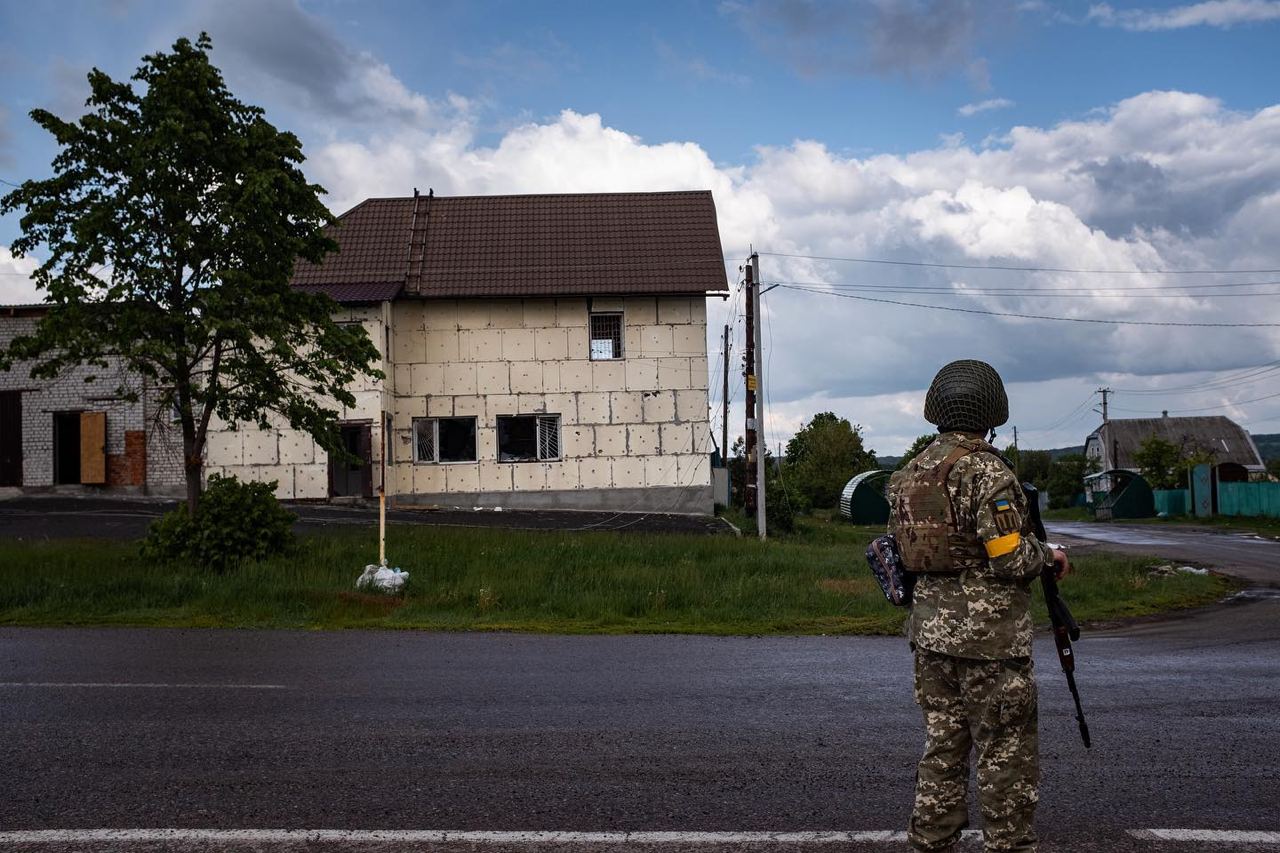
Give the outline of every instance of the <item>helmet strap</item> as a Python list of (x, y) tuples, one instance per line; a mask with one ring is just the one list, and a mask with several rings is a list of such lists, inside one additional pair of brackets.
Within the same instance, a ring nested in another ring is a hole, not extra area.
[(997, 434), (994, 427), (990, 429), (990, 433), (987, 439), (987, 443), (993, 445)]

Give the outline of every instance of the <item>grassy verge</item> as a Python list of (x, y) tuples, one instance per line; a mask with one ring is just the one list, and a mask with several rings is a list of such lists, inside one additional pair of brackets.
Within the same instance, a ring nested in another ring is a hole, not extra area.
[[(250, 565), (223, 577), (189, 567), (151, 565), (139, 559), (135, 544), (100, 542), (0, 543), (0, 624), (298, 628), (422, 628), (452, 630), (504, 630), (576, 633), (831, 634), (885, 634), (900, 631), (903, 612), (886, 604), (864, 563), (862, 549), (878, 531), (824, 519), (802, 519), (795, 535), (765, 544), (751, 538), (534, 532), (395, 526), (390, 531), (393, 561), (411, 573), (411, 583), (403, 598), (356, 593), (351, 586), (369, 555), (369, 532), (342, 530), (301, 538), (295, 554)], [(1150, 577), (1151, 559), (1100, 555), (1081, 558), (1077, 573), (1062, 588), (1082, 622), (1142, 615), (1211, 602), (1230, 589), (1230, 581), (1209, 576)]]

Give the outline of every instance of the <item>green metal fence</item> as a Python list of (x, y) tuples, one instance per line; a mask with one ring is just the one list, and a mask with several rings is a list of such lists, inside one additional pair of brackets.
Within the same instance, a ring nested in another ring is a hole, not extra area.
[(1237, 516), (1263, 516), (1280, 518), (1280, 483), (1255, 483), (1218, 483), (1218, 511), (1220, 515)]
[(1157, 513), (1169, 516), (1177, 516), (1186, 515), (1190, 508), (1190, 495), (1188, 489), (1174, 489), (1170, 490), (1153, 490), (1154, 502)]

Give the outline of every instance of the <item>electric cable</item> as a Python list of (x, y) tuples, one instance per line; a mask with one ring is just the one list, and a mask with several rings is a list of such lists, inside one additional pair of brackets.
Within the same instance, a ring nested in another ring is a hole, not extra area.
[(991, 316), (1064, 322), (1085, 323), (1125, 326), (1218, 328), (1269, 328), (1280, 327), (1280, 323), (1224, 323), (1120, 320), (1093, 318), (1075, 318), (1013, 312), (1000, 312), (949, 306), (934, 305), (858, 295), (792, 285), (778, 284), (786, 289), (870, 302), (943, 311)]
[(1280, 273), (1280, 268), (1266, 269), (1162, 269), (1140, 270), (1089, 269), (981, 264), (950, 263), (812, 255), (763, 251), (757, 250), (756, 254), (777, 257), (883, 265), (951, 269), (990, 270), (1021, 272), (1040, 272), (1103, 275), (1176, 275), (1199, 274), (1209, 275), (1224, 274), (1265, 274)]

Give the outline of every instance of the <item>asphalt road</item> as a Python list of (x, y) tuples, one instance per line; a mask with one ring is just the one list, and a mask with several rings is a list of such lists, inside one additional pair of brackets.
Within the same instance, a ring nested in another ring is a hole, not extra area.
[[(358, 830), (774, 832), (901, 830), (907, 816), (921, 724), (909, 690), (909, 650), (899, 638), (577, 637), (479, 634), (0, 628), (0, 830), (151, 828)], [(1189, 617), (1085, 638), (1078, 644), (1079, 678), (1096, 745), (1086, 752), (1078, 740), (1065, 688), (1048, 644), (1038, 644), (1044, 775), (1040, 828), (1048, 851), (1203, 850), (1218, 845), (1138, 839), (1129, 831), (1153, 828), (1280, 831), (1280, 598), (1255, 595)], [(311, 840), (83, 840), (0, 834), (0, 850), (172, 850), (191, 849), (422, 850), (639, 849), (636, 844), (500, 836), (451, 842), (410, 835)], [(653, 850), (902, 850), (901, 841), (776, 841), (759, 844), (680, 835)], [(1238, 843), (1220, 849), (1277, 849)]]
[(1046, 526), (1050, 538), (1071, 546), (1156, 556), (1172, 561), (1183, 561), (1211, 567), (1259, 585), (1280, 586), (1280, 540), (1249, 534), (1227, 532), (1211, 528), (1177, 527), (1079, 522), (1048, 522)]
[[(145, 536), (152, 521), (177, 506), (176, 501), (160, 499), (63, 495), (26, 495), (0, 500), (0, 538), (29, 539), (69, 539), (73, 538), (136, 539)], [(727, 534), (734, 530), (719, 518), (684, 514), (597, 511), (434, 509), (389, 509), (388, 522), (444, 526), (539, 530), (619, 531), (639, 533), (670, 532), (701, 534)], [(377, 506), (295, 502), (285, 502), (288, 509), (300, 516), (294, 527), (303, 534), (337, 526), (377, 525)]]

